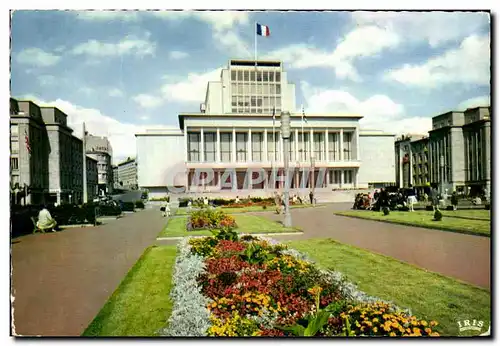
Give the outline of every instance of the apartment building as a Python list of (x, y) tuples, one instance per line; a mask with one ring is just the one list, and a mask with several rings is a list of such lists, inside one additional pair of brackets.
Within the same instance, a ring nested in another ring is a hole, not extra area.
[(428, 135), (420, 134), (408, 134), (398, 137), (394, 143), (396, 176), (396, 186), (400, 188), (408, 188), (411, 186), (417, 188), (417, 191), (423, 192), (425, 188), (430, 186), (429, 181), (429, 172)]
[(98, 161), (98, 185), (99, 195), (110, 194), (113, 190), (113, 179), (112, 156), (112, 147), (107, 137), (100, 137), (87, 134), (85, 139), (86, 143), (86, 154)]
[(129, 157), (124, 161), (118, 164), (116, 172), (117, 174), (118, 185), (123, 189), (134, 190), (138, 189), (137, 174), (137, 167), (136, 160)]

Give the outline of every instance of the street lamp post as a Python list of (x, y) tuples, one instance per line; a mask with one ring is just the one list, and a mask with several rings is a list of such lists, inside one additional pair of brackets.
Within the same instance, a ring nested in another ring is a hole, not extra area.
[(444, 157), (442, 154), (440, 157), (440, 161), (441, 177), (441, 195), (445, 194), (444, 193), (444, 165), (445, 167), (444, 161)]
[(292, 227), (292, 220), (289, 208), (289, 176), (290, 172), (289, 167), (289, 154), (290, 141), (289, 143), (290, 135), (290, 112), (282, 112), (280, 117), (281, 121), (281, 132), (283, 140), (283, 155), (285, 175), (284, 193), (285, 213), (283, 224), (286, 227)]

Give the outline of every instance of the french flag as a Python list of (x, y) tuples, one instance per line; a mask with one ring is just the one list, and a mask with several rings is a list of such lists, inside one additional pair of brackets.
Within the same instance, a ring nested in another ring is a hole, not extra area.
[(262, 25), (258, 23), (256, 23), (256, 29), (257, 35), (264, 36), (270, 36), (270, 30), (268, 26)]

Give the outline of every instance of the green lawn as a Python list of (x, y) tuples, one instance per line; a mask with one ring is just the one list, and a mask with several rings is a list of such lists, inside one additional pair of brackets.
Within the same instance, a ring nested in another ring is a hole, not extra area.
[(83, 336), (91, 337), (98, 336), (154, 336), (159, 329), (164, 327), (173, 307), (169, 297), (171, 286), (171, 280), (176, 253), (176, 246), (149, 247), (130, 271), (98, 314), (84, 332)]
[[(252, 206), (237, 208), (223, 208), (219, 207), (216, 209), (220, 209), (229, 214), (234, 214), (251, 212), (262, 211), (275, 211), (275, 205), (269, 206), (265, 209), (261, 206)], [(184, 207), (177, 209), (176, 215), (185, 215), (189, 214), (188, 209)], [(305, 208), (312, 207), (310, 204), (298, 204), (290, 206), (291, 209)], [(318, 204), (314, 207), (319, 207), (325, 204)]]
[(427, 271), (391, 258), (337, 242), (331, 239), (313, 239), (302, 241), (292, 241), (287, 243), (293, 248), (308, 254), (324, 268), (332, 269), (342, 272), (352, 282), (356, 283), (360, 289), (370, 295), (376, 296), (382, 299), (392, 301), (399, 306), (411, 309), (413, 314), (427, 320), (437, 320), (440, 324), (437, 329), (440, 334), (448, 336), (458, 336), (457, 321), (465, 319), (483, 320), (487, 326), (491, 319), (491, 299), (490, 294), (487, 290), (475, 287), (441, 275)]
[(446, 210), (442, 211), (443, 215), (447, 217), (466, 218), (488, 221), (492, 220), (491, 219), (491, 217), (490, 210), (480, 209), (473, 209), (469, 210), (464, 210), (448, 211)]
[[(236, 214), (238, 215), (233, 215), (238, 226), (236, 231), (240, 233), (272, 233), (295, 232), (300, 231), (296, 228), (286, 228), (277, 222), (274, 222), (270, 220), (256, 216), (250, 215)], [(169, 220), (167, 225), (161, 232), (158, 237), (173, 237), (196, 236), (213, 235), (209, 230), (192, 231), (188, 232), (186, 228), (187, 217), (177, 217)]]
[(430, 211), (400, 212), (402, 211), (391, 211), (389, 215), (385, 216), (380, 212), (360, 210), (345, 211), (335, 212), (335, 214), (379, 221), (383, 221), (392, 223), (396, 223), (413, 226), (429, 228), (462, 233), (485, 236), (489, 237), (491, 232), (490, 220), (486, 220), (468, 219), (456, 217), (452, 217), (452, 215), (472, 215), (470, 214), (461, 214), (463, 211), (444, 211), (442, 221), (433, 221), (434, 212)]

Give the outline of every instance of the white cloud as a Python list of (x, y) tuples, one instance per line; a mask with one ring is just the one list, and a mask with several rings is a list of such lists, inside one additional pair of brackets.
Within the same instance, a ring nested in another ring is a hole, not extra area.
[(123, 91), (120, 89), (116, 88), (112, 88), (108, 91), (108, 95), (111, 97), (123, 97), (124, 95)]
[(54, 76), (50, 75), (40, 75), (36, 77), (38, 81), (41, 86), (47, 86), (54, 85), (56, 81), (56, 79)]
[(213, 31), (213, 40), (220, 50), (224, 51), (225, 54), (231, 56), (237, 56), (243, 58), (245, 57), (250, 58), (254, 58), (254, 53), (253, 49), (250, 49), (243, 38), (236, 32), (232, 31)]
[(29, 99), (41, 106), (55, 106), (68, 115), (68, 124), (74, 131), (75, 136), (81, 138), (82, 134), (82, 125), (85, 121), (87, 131), (92, 134), (98, 136), (107, 136), (113, 148), (113, 158), (116, 163), (120, 158), (132, 157), (136, 155), (136, 144), (135, 133), (142, 132), (147, 129), (163, 128), (166, 126), (160, 125), (154, 125), (140, 126), (128, 123), (123, 123), (113, 118), (102, 113), (97, 109), (81, 107), (64, 100), (58, 99), (54, 101), (47, 101), (41, 100), (33, 96), (28, 95), (22, 98)]
[(171, 51), (169, 54), (170, 59), (177, 60), (183, 59), (189, 56), (189, 54), (185, 52), (181, 51)]
[(92, 95), (94, 92), (94, 90), (93, 89), (89, 87), (83, 86), (78, 89), (78, 91), (88, 96)]
[(183, 20), (188, 18), (192, 18), (203, 21), (211, 25), (215, 31), (220, 31), (230, 29), (234, 26), (240, 24), (248, 24), (249, 16), (248, 12), (240, 11), (151, 11), (149, 13), (161, 18), (172, 20)]
[(412, 65), (406, 64), (400, 68), (388, 71), (385, 77), (386, 79), (393, 80), (406, 85), (428, 88), (436, 88), (446, 84), (460, 83), (468, 85), (472, 84), (481, 85), (490, 85), (490, 40), (488, 36), (478, 36), (472, 35), (463, 40), (459, 48), (449, 50), (441, 55), (430, 59), (426, 62), (420, 65)]
[(134, 97), (133, 100), (141, 106), (145, 108), (155, 108), (159, 106), (163, 103), (163, 99), (159, 97), (154, 96), (145, 94), (141, 94)]
[(78, 11), (75, 13), (78, 19), (89, 21), (109, 21), (113, 20), (132, 21), (136, 21), (138, 18), (138, 12), (134, 11), (104, 10), (90, 10), (88, 11)]
[(313, 87), (306, 82), (301, 82), (301, 88), (306, 100), (306, 104), (305, 109), (306, 113), (327, 114), (354, 114), (364, 116), (360, 121), (361, 128), (383, 130), (397, 134), (411, 132), (425, 133), (431, 129), (431, 118), (423, 117), (405, 117), (405, 109), (403, 105), (397, 103), (385, 95), (380, 94), (374, 95), (364, 100), (359, 99), (347, 92), (340, 90), (336, 90), (317, 88)]
[(147, 115), (143, 115), (139, 117), (139, 119), (145, 121), (150, 119), (151, 118)]
[(28, 48), (21, 51), (17, 54), (17, 59), (16, 59), (18, 63), (40, 67), (44, 67), (51, 66), (56, 64), (60, 61), (61, 57), (45, 51), (41, 49), (37, 48)]
[(456, 12), (374, 12), (361, 11), (352, 13), (353, 22), (357, 25), (374, 25), (389, 30), (400, 37), (403, 42), (413, 42), (426, 41), (432, 47), (436, 47), (451, 42), (459, 40), (476, 32), (480, 27), (489, 25), (489, 17), (488, 13)]
[(469, 108), (472, 108), (480, 106), (490, 106), (491, 104), (491, 99), (489, 95), (486, 95), (473, 98), (472, 98), (462, 101), (457, 107), (458, 112), (459, 111), (463, 111)]
[(168, 82), (162, 86), (161, 91), (166, 99), (183, 102), (203, 102), (205, 99), (207, 85), (209, 81), (216, 81), (220, 80), (221, 68), (203, 73), (189, 73), (187, 78), (180, 80), (176, 79), (172, 79), (168, 76), (164, 77)]
[(85, 55), (93, 57), (119, 56), (122, 55), (134, 55), (139, 56), (154, 55), (156, 50), (156, 43), (149, 40), (150, 33), (147, 33), (145, 38), (139, 38), (135, 36), (128, 36), (118, 42), (113, 43), (94, 40), (90, 40), (84, 43), (79, 44), (72, 49), (72, 53), (76, 55)]
[(315, 67), (329, 67), (334, 68), (337, 78), (350, 79), (356, 81), (362, 80), (352, 63), (357, 59), (375, 56), (385, 50), (397, 46), (400, 42), (398, 36), (387, 30), (373, 26), (365, 26), (363, 27), (357, 27), (348, 33), (341, 39), (336, 47), (332, 51), (321, 50), (309, 44), (294, 44), (277, 50), (267, 55), (266, 58), (275, 58), (285, 61), (291, 68), (300, 69)]

